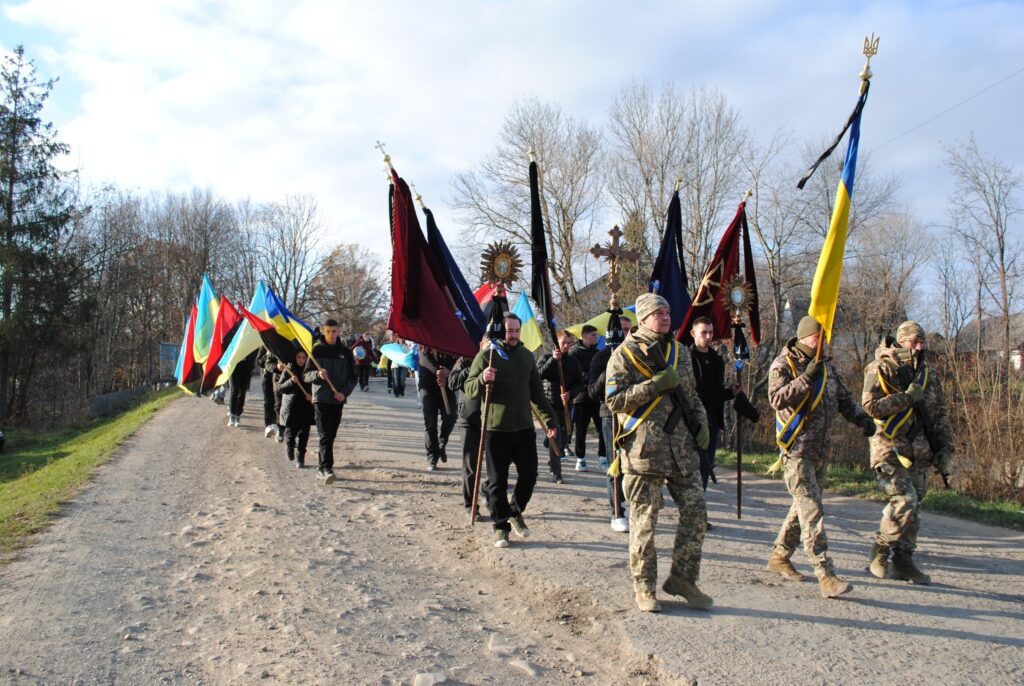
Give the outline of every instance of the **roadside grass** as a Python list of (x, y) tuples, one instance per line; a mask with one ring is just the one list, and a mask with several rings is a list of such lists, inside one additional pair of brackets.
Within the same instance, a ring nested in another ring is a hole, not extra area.
[[(1024, 508), (1021, 504), (1007, 500), (982, 501), (956, 492), (931, 487), (925, 497), (923, 504), (925, 510), (990, 525), (1019, 530), (1024, 530)], [(827, 490), (834, 493), (884, 502), (887, 498), (879, 490), (872, 470), (864, 468), (853, 468), (829, 466)], [(777, 453), (743, 453), (743, 471), (780, 480), (782, 474), (768, 475), (766, 470), (777, 460)], [(718, 471), (735, 470), (736, 453), (723, 451), (717, 454)]]
[(10, 554), (26, 544), (26, 539), (46, 527), (64, 504), (78, 494), (90, 480), (96, 468), (108, 461), (123, 441), (140, 427), (158, 410), (180, 395), (180, 391), (170, 388), (155, 394), (134, 407), (113, 416), (91, 421), (83, 425), (52, 431), (9, 431), (5, 451), (0, 454), (0, 563), (9, 558)]

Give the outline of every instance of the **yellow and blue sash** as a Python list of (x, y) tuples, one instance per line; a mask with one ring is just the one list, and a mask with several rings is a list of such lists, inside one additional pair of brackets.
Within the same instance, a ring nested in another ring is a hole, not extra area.
[[(891, 416), (883, 422), (878, 422), (879, 428), (882, 434), (891, 441), (903, 425), (909, 420), (913, 413), (913, 408), (909, 407)], [(915, 382), (923, 388), (926, 388), (929, 380), (929, 369), (927, 365), (923, 365)], [(885, 380), (879, 367), (877, 373), (877, 377), (884, 392), (888, 396), (895, 392), (899, 392), (899, 389), (893, 389)]]
[[(616, 442), (634, 431), (651, 413), (663, 399), (664, 395), (660, 394), (652, 400), (629, 413), (619, 413), (619, 434), (614, 438)], [(623, 346), (624, 353), (642, 375), (649, 379), (654, 376), (654, 371), (646, 364), (635, 356), (628, 346)], [(680, 344), (674, 340), (670, 340), (667, 355), (667, 366), (678, 370), (679, 352)]]
[[(776, 438), (778, 446), (784, 451), (788, 451), (796, 439), (803, 427), (807, 415), (814, 411), (820, 403), (823, 396), (827, 378), (827, 366), (823, 366), (823, 373), (812, 387), (809, 393), (803, 398), (790, 417), (788, 421), (783, 422), (779, 413), (776, 413)], [(787, 356), (787, 360), (795, 379), (799, 374), (791, 358)]]

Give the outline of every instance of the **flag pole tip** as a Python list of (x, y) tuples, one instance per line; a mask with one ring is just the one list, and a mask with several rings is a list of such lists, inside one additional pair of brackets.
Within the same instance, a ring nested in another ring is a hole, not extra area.
[(870, 37), (866, 36), (864, 40), (863, 53), (866, 58), (866, 62), (862, 70), (859, 75), (860, 79), (864, 82), (868, 81), (872, 78), (873, 74), (870, 68), (870, 60), (877, 54), (880, 40), (872, 31)]
[(682, 185), (683, 180), (681, 176), (677, 176), (675, 180), (674, 191), (674, 192), (678, 193)]
[(743, 197), (743, 198), (742, 202), (746, 202), (752, 195), (752, 189), (748, 188)]
[(536, 162), (536, 157), (535, 150), (533, 146), (531, 146), (528, 150), (528, 155), (531, 163), (532, 162)]

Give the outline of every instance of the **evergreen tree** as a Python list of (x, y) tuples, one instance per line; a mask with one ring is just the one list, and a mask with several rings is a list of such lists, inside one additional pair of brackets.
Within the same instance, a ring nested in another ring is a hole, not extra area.
[(72, 175), (57, 168), (54, 161), (70, 148), (59, 140), (52, 124), (42, 120), (41, 112), (55, 82), (41, 79), (32, 60), (27, 60), (21, 45), (0, 66), (0, 420), (22, 421), (27, 415), (33, 378), (42, 365), (60, 364), (60, 356), (52, 354), (73, 343), (75, 338), (62, 323), (73, 320), (77, 327), (88, 308), (83, 296), (84, 274), (69, 234), (76, 212)]

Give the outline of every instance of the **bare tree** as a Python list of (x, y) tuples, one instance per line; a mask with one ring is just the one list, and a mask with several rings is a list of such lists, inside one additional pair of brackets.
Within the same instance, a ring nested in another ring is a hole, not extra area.
[(337, 319), (345, 332), (366, 331), (384, 316), (388, 300), (389, 288), (387, 273), (379, 256), (358, 244), (343, 244), (336, 247), (324, 258), (321, 269), (309, 286), (305, 308), (296, 314), (308, 316), (310, 325), (328, 316)]
[(578, 279), (587, 279), (588, 250), (592, 243), (594, 226), (601, 208), (602, 195), (600, 167), (602, 159), (602, 142), (600, 133), (583, 122), (567, 115), (557, 106), (529, 99), (515, 104), (506, 116), (494, 152), (474, 170), (459, 174), (455, 177), (452, 205), (467, 226), (466, 241), (480, 246), (485, 240), (497, 238), (510, 240), (528, 253), (531, 240), (527, 150), (534, 148), (541, 174), (543, 211), (545, 218), (551, 276), (563, 304), (575, 302)]
[(1002, 375), (1009, 400), (1011, 365), (1010, 319), (1016, 302), (1020, 276), (1018, 269), (1020, 242), (1011, 233), (1022, 211), (1019, 195), (1024, 179), (1012, 166), (982, 153), (972, 134), (965, 143), (942, 146), (947, 155), (947, 165), (954, 177), (957, 192), (951, 198), (953, 226), (975, 263), (979, 285), (977, 302), (979, 343), (982, 331), (982, 291), (994, 304), (1002, 322)]
[(323, 268), (323, 260), (318, 250), (322, 229), (322, 221), (315, 198), (308, 195), (289, 195), (283, 201), (267, 204), (258, 211), (254, 230), (251, 238), (254, 250), (254, 261), (258, 271), (292, 310), (303, 311), (307, 305), (309, 285), (320, 273)]

